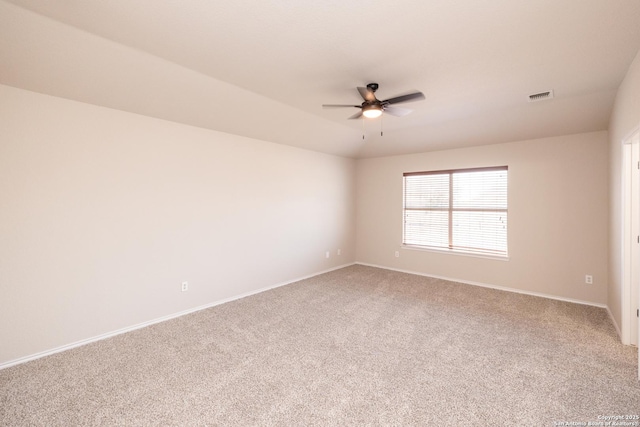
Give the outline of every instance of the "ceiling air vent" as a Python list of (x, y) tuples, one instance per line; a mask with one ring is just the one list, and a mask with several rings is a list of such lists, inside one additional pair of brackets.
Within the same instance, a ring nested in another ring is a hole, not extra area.
[(535, 102), (553, 98), (554, 97), (553, 93), (553, 89), (548, 91), (542, 92), (529, 95), (528, 99), (530, 103), (531, 102)]

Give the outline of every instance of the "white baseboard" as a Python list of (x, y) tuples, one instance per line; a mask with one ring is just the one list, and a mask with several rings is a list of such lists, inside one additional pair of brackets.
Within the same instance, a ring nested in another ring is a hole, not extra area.
[(379, 265), (360, 262), (356, 262), (355, 264), (367, 266), (394, 271), (427, 277), (459, 283), (476, 286), (509, 292), (533, 296), (562, 301), (608, 309), (607, 304), (600, 304), (592, 302), (562, 297), (544, 293), (534, 292), (513, 288), (489, 284), (441, 276), (406, 270), (393, 268)]
[(81, 340), (68, 344), (5, 362), (0, 364), (0, 370), (31, 361), (78, 347), (112, 337), (139, 329), (196, 312), (202, 310), (233, 301), (297, 282), (356, 264), (354, 263), (348, 263), (302, 277), (245, 293), (221, 300), (216, 301), (189, 309), (137, 324), (96, 336)]

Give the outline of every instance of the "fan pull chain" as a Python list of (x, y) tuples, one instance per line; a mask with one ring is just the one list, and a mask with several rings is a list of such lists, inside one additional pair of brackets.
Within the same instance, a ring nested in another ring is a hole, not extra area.
[(365, 119), (363, 115), (362, 120), (362, 134), (363, 132), (362, 138), (364, 141), (365, 137)]
[(380, 133), (382, 138), (383, 134), (383, 119), (384, 115), (383, 113), (380, 117), (381, 128), (381, 132)]

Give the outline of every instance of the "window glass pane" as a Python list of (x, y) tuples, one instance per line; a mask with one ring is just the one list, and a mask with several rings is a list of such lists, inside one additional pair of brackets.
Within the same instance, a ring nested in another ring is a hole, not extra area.
[(405, 208), (444, 208), (448, 209), (449, 205), (449, 182), (450, 178), (449, 174), (435, 174), (431, 175), (423, 175), (409, 176), (405, 177)]
[(506, 254), (507, 250), (507, 219), (506, 212), (458, 211), (454, 211), (452, 217), (452, 246), (462, 250), (466, 249), (487, 251), (493, 253)]
[(507, 208), (507, 170), (492, 170), (489, 171), (456, 172), (453, 176), (453, 208), (480, 208), (503, 209)]
[(406, 211), (405, 215), (404, 234), (405, 232), (404, 243), (410, 245), (428, 246), (448, 248), (448, 211)]

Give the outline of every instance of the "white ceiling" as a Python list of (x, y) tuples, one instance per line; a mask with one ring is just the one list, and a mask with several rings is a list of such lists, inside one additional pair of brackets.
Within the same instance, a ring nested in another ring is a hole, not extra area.
[[(220, 1), (210, 0), (0, 0), (0, 83), (57, 96), (235, 134), (349, 157), (372, 157), (496, 143), (607, 129), (616, 90), (640, 47), (640, 0), (325, 0), (321, 1), (277, 0)], [(401, 105), (415, 110), (410, 116), (383, 118), (384, 137), (380, 137), (380, 119), (366, 121), (356, 120), (346, 120), (356, 109), (321, 109), (322, 103), (349, 104), (362, 102), (354, 87), (379, 82), (378, 98), (385, 99), (414, 90), (424, 91), (427, 100)], [(555, 99), (528, 104), (527, 95), (553, 88)]]

